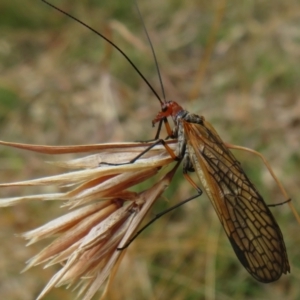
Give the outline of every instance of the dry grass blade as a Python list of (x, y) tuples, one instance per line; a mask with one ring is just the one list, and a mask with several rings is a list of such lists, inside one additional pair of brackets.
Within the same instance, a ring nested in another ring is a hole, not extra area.
[[(0, 199), (0, 208), (32, 200), (55, 200), (66, 201), (62, 207), (68, 206), (76, 209), (35, 229), (20, 235), (29, 241), (29, 245), (46, 238), (57, 237), (52, 243), (27, 262), (27, 266), (23, 271), (42, 263), (46, 263), (46, 267), (59, 263), (64, 266), (52, 278), (37, 299), (41, 299), (51, 288), (63, 285), (79, 288), (79, 294), (86, 300), (90, 299), (108, 278), (113, 268), (115, 274), (124, 251), (120, 251), (116, 249), (127, 244), (153, 203), (158, 199), (170, 182), (177, 168), (178, 164), (157, 182), (142, 192), (134, 192), (129, 189), (157, 174), (160, 169), (169, 165), (173, 161), (163, 147), (155, 146), (140, 159), (131, 164), (117, 165), (100, 165), (105, 161), (113, 164), (120, 163), (126, 163), (130, 159), (134, 158), (145, 145), (140, 143), (130, 143), (132, 144), (97, 145), (98, 153), (89, 156), (55, 164), (71, 170), (67, 173), (53, 176), (20, 182), (1, 184), (0, 187), (51, 185), (67, 185), (69, 190), (64, 193), (33, 195)], [(78, 152), (76, 146), (66, 147), (56, 147), (38, 146), (1, 142), (0, 144), (40, 152), (61, 154), (61, 149)], [(173, 142), (169, 144), (174, 149), (175, 145)], [(127, 152), (124, 156), (121, 151)], [(84, 148), (89, 150), (89, 145)], [(90, 148), (94, 150), (94, 145)]]

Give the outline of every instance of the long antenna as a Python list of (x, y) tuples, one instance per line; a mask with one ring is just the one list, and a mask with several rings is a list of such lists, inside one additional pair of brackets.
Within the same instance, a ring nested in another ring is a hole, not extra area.
[(121, 53), (134, 69), (140, 76), (152, 91), (161, 104), (162, 106), (163, 102), (158, 94), (154, 89), (149, 82), (132, 61), (125, 53), (122, 49), (121, 49), (115, 44), (99, 32), (94, 29), (82, 21), (52, 4), (45, 0), (40, 0), (49, 6), (79, 23), (93, 32), (109, 43), (111, 45), (118, 51)]
[(161, 75), (159, 67), (158, 62), (154, 48), (152, 43), (143, 18), (138, 5), (137, 1), (135, 0), (134, 2), (138, 12), (141, 22), (143, 26), (144, 31), (147, 37), (147, 39), (150, 45), (152, 54), (154, 59), (156, 68), (158, 75), (160, 84), (163, 97), (166, 103), (166, 99), (165, 92)]

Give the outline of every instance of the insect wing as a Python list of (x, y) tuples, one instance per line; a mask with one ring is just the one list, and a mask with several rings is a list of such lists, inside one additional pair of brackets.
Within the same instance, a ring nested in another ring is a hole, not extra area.
[(243, 171), (239, 163), (230, 151), (224, 144), (212, 126), (208, 123), (204, 121), (203, 125), (192, 123), (182, 120), (190, 157), (195, 170), (202, 184), (214, 207), (224, 229), (239, 260), (251, 275), (260, 282), (268, 283), (279, 279), (282, 274), (290, 271), (289, 263), (283, 238), (281, 231), (274, 217), (263, 199)]

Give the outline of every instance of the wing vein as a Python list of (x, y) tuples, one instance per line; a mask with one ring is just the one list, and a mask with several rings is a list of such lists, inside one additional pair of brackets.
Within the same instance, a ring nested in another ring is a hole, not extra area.
[(188, 152), (195, 170), (200, 180), (214, 207), (224, 229), (238, 258), (250, 274), (258, 280), (262, 282), (271, 282), (276, 280), (284, 273), (289, 272), (289, 264), (282, 234), (276, 221), (263, 199), (242, 169), (240, 164), (225, 145), (212, 126), (208, 123), (198, 124), (189, 122), (182, 120), (188, 148)]

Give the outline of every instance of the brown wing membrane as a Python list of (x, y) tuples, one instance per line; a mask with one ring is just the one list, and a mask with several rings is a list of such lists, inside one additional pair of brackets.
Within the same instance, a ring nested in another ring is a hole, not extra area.
[(239, 163), (224, 144), (212, 126), (206, 122), (202, 125), (192, 123), (182, 120), (186, 137), (189, 153), (191, 160), (199, 178), (215, 209), (224, 229), (239, 260), (251, 275), (260, 282), (268, 283), (279, 279), (282, 274), (290, 271), (289, 263), (283, 238), (281, 231), (276, 221), (268, 207), (254, 186), (243, 171)]

